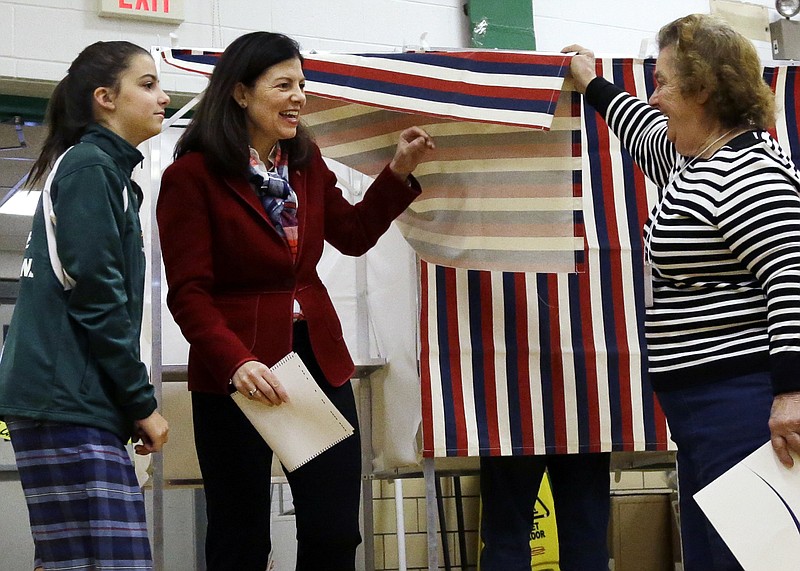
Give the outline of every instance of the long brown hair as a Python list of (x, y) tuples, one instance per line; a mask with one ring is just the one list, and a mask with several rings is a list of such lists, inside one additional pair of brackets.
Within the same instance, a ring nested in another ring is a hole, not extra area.
[[(193, 119), (178, 141), (175, 150), (175, 159), (191, 151), (203, 152), (211, 168), (223, 176), (243, 176), (247, 173), (249, 162), (249, 138), (244, 111), (233, 98), (234, 88), (240, 82), (246, 86), (253, 86), (259, 77), (271, 66), (292, 59), (303, 61), (298, 44), (292, 39), (282, 34), (261, 31), (249, 33), (239, 37), (227, 47), (218, 60), (201, 100), (195, 108)], [(301, 167), (310, 159), (311, 136), (301, 124), (294, 138), (281, 141), (281, 145), (288, 153), (290, 167)]]
[(133, 57), (140, 54), (151, 55), (144, 48), (126, 41), (108, 41), (95, 43), (85, 48), (71, 64), (67, 74), (57, 85), (49, 101), (45, 116), (45, 123), (48, 127), (48, 132), (43, 145), (42, 151), (32, 167), (27, 186), (34, 186), (45, 174), (59, 155), (78, 142), (88, 126), (95, 121), (93, 99), (93, 93), (99, 87), (118, 88), (121, 75), (127, 70)]

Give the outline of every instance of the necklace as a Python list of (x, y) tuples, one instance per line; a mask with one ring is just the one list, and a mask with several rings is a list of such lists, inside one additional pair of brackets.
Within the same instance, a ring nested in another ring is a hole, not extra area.
[(730, 129), (718, 137), (710, 143), (701, 151), (696, 155), (692, 158), (695, 160), (702, 157), (705, 153), (720, 141), (735, 131), (736, 127)]

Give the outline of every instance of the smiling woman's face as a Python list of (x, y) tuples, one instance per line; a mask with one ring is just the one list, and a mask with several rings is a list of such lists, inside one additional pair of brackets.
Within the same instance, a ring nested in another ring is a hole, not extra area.
[(293, 138), (296, 134), (300, 112), (307, 100), (304, 93), (305, 81), (300, 59), (290, 59), (271, 66), (261, 75), (250, 88), (240, 83), (236, 87), (234, 94), (236, 100), (244, 109), (251, 146), (256, 149), (261, 157), (265, 159), (274, 145), (279, 140)]
[(681, 82), (676, 70), (674, 47), (669, 46), (662, 49), (659, 54), (656, 65), (655, 76), (657, 86), (649, 101), (650, 104), (660, 110), (668, 119), (667, 137), (675, 146), (677, 151), (682, 155), (693, 156), (700, 151), (709, 134), (709, 119), (698, 95), (692, 95), (684, 96), (681, 90)]

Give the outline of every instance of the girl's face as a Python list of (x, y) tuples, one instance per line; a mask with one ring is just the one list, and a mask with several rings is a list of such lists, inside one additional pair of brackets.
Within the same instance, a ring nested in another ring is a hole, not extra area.
[(152, 57), (147, 54), (137, 54), (131, 58), (130, 63), (126, 70), (120, 75), (117, 88), (108, 90), (106, 97), (110, 105), (101, 103), (99, 121), (133, 145), (137, 146), (147, 139), (160, 133), (166, 107), (170, 101), (169, 96), (161, 89)]
[(304, 93), (305, 81), (300, 59), (290, 59), (271, 66), (249, 87), (241, 83), (237, 84), (233, 95), (235, 100), (244, 110), (251, 146), (257, 150), (262, 159), (266, 159), (277, 140), (293, 138), (296, 134), (300, 112), (307, 100)]

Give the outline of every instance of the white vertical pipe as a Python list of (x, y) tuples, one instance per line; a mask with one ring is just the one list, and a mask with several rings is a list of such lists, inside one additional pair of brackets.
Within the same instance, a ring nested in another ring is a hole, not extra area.
[(394, 479), (395, 489), (396, 526), (397, 532), (397, 543), (399, 571), (407, 571), (405, 534), (404, 523), (404, 507), (403, 485), (401, 479)]
[[(162, 405), (162, 336), (161, 327), (162, 323), (161, 306), (161, 254), (157, 231), (156, 211), (157, 193), (155, 189), (160, 187), (161, 163), (161, 137), (153, 137), (147, 143), (149, 152), (151, 185), (149, 194), (150, 206), (150, 222), (149, 226), (150, 236), (151, 312), (151, 352), (150, 377), (160, 412)], [(153, 541), (153, 561), (155, 571), (162, 571), (166, 570), (165, 561), (164, 536), (165, 532), (164, 511), (164, 477), (163, 454), (152, 454), (152, 461)], [(157, 75), (161, 73), (161, 48), (151, 47), (151, 53), (155, 62)]]

